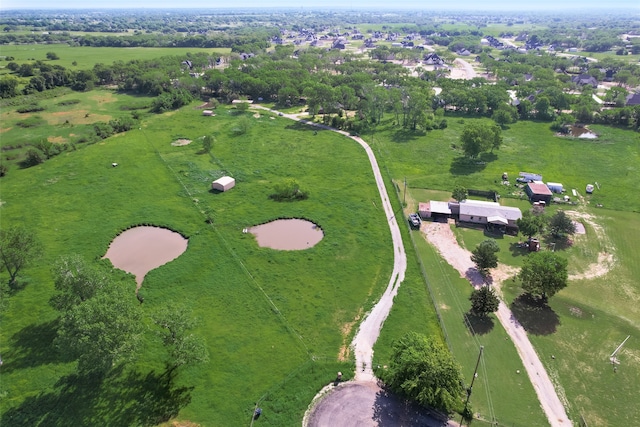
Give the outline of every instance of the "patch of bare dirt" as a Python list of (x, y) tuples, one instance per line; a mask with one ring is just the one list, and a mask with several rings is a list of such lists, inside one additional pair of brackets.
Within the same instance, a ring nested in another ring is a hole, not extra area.
[(55, 143), (64, 143), (68, 141), (67, 139), (61, 136), (54, 137), (50, 136), (47, 138), (48, 142)]
[(90, 99), (91, 99), (98, 102), (99, 103), (106, 103), (115, 102), (116, 100), (112, 93), (107, 92), (105, 93), (101, 93), (97, 95), (91, 96)]
[(607, 274), (611, 270), (615, 264), (615, 259), (612, 253), (600, 252), (598, 255), (598, 259), (596, 263), (590, 264), (588, 268), (585, 272), (577, 274), (571, 275), (569, 277), (570, 280), (577, 280), (590, 279), (603, 276)]
[(339, 361), (347, 361), (350, 356), (350, 347), (347, 342), (347, 340), (353, 328), (360, 320), (362, 316), (362, 306), (358, 312), (353, 321), (343, 324), (341, 328), (342, 344), (339, 351), (338, 358)]
[(192, 141), (193, 140), (185, 139), (177, 139), (177, 140), (172, 142), (171, 145), (174, 146), (184, 146), (189, 145)]
[[(604, 250), (598, 253), (598, 257), (597, 261), (589, 265), (583, 273), (568, 276), (570, 280), (577, 280), (590, 279), (603, 276), (613, 269), (616, 263), (616, 259), (613, 246), (605, 231), (603, 226), (598, 223), (596, 216), (585, 212), (575, 211), (566, 211), (566, 214), (575, 221), (579, 220), (589, 225), (595, 231), (596, 237), (604, 248)], [(586, 231), (582, 223), (582, 231), (586, 236)]]
[(3, 133), (11, 130), (12, 128), (13, 127), (9, 127), (7, 128), (0, 128), (0, 133)]

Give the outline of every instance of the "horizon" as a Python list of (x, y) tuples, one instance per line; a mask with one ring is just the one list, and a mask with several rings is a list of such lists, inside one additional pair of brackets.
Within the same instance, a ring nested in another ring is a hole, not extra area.
[(311, 7), (307, 6), (292, 5), (285, 0), (237, 0), (234, 6), (211, 6), (211, 3), (200, 0), (183, 0), (178, 7), (175, 2), (168, 0), (140, 0), (133, 2), (122, 0), (113, 0), (108, 6), (96, 7), (88, 7), (86, 2), (79, 0), (62, 0), (56, 3), (55, 7), (51, 7), (51, 2), (43, 0), (8, 0), (1, 2), (0, 11), (20, 11), (93, 10), (232, 10), (249, 9), (256, 10), (279, 9), (304, 10), (308, 11), (321, 10), (362, 11), (447, 11), (458, 12), (462, 11), (473, 12), (549, 12), (560, 11), (573, 12), (631, 10), (640, 11), (640, 3), (636, 0), (618, 0), (611, 2), (605, 2), (593, 0), (566, 0), (562, 1), (540, 0), (533, 3), (523, 2), (519, 3), (503, 0), (488, 0), (479, 7), (478, 2), (471, 0), (458, 0), (455, 4), (435, 2), (424, 3), (418, 0), (409, 0), (389, 7), (390, 3), (380, 0), (352, 0), (347, 2), (340, 0), (326, 0), (320, 5)]

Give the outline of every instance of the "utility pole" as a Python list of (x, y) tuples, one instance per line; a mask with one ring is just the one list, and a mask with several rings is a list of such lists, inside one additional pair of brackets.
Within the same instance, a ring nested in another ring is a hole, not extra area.
[(403, 207), (406, 207), (406, 189), (407, 185), (406, 176), (404, 178), (404, 188), (403, 203)]
[(463, 425), (464, 417), (464, 413), (466, 413), (467, 408), (470, 398), (472, 392), (472, 388), (476, 377), (477, 377), (477, 372), (481, 358), (483, 352), (484, 346), (480, 346), (480, 349), (479, 354), (472, 379), (469, 387), (466, 391), (467, 393), (467, 399), (466, 399), (463, 411), (463, 415), (461, 419), (460, 425), (462, 426)]

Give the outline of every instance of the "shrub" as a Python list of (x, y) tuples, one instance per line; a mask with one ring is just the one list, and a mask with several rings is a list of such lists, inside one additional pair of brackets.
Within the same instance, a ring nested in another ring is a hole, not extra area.
[(44, 162), (45, 158), (43, 154), (39, 149), (32, 148), (27, 151), (25, 160), (21, 163), (25, 167), (29, 167), (34, 166), (40, 164)]
[(33, 116), (35, 117), (30, 117), (24, 120), (17, 122), (16, 125), (22, 128), (30, 128), (40, 126), (46, 123), (46, 121), (40, 117), (38, 116)]
[(290, 178), (282, 182), (275, 185), (274, 188), (275, 192), (268, 196), (270, 198), (277, 201), (292, 201), (303, 200), (307, 199), (309, 195), (308, 192), (302, 191), (298, 183), (295, 179)]
[(41, 106), (37, 104), (31, 104), (21, 107), (16, 110), (19, 113), (23, 113), (36, 112), (45, 110), (45, 107)]
[(60, 102), (56, 104), (59, 106), (64, 106), (73, 105), (77, 104), (81, 102), (79, 99), (70, 99), (68, 100), (60, 101)]

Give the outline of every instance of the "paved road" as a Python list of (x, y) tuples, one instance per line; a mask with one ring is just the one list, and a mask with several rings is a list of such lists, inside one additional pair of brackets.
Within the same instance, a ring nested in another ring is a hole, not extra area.
[[(356, 359), (356, 374), (355, 379), (361, 381), (374, 381), (374, 376), (372, 368), (373, 346), (377, 340), (382, 326), (389, 313), (400, 285), (404, 279), (407, 262), (400, 231), (375, 155), (369, 145), (359, 137), (353, 136), (346, 132), (305, 120), (294, 114), (285, 114), (256, 104), (252, 107), (270, 111), (284, 117), (324, 129), (334, 131), (355, 140), (364, 148), (370, 162), (392, 237), (394, 253), (394, 267), (387, 287), (379, 302), (373, 308), (361, 324), (357, 333), (352, 342)], [(400, 218), (404, 219), (403, 214)]]
[(446, 426), (453, 427), (459, 424), (449, 421), (414, 404), (409, 403), (382, 389), (373, 381), (351, 381), (339, 385), (322, 398), (309, 415), (304, 425), (310, 427), (363, 427), (384, 426), (395, 427), (400, 426), (441, 427)]

